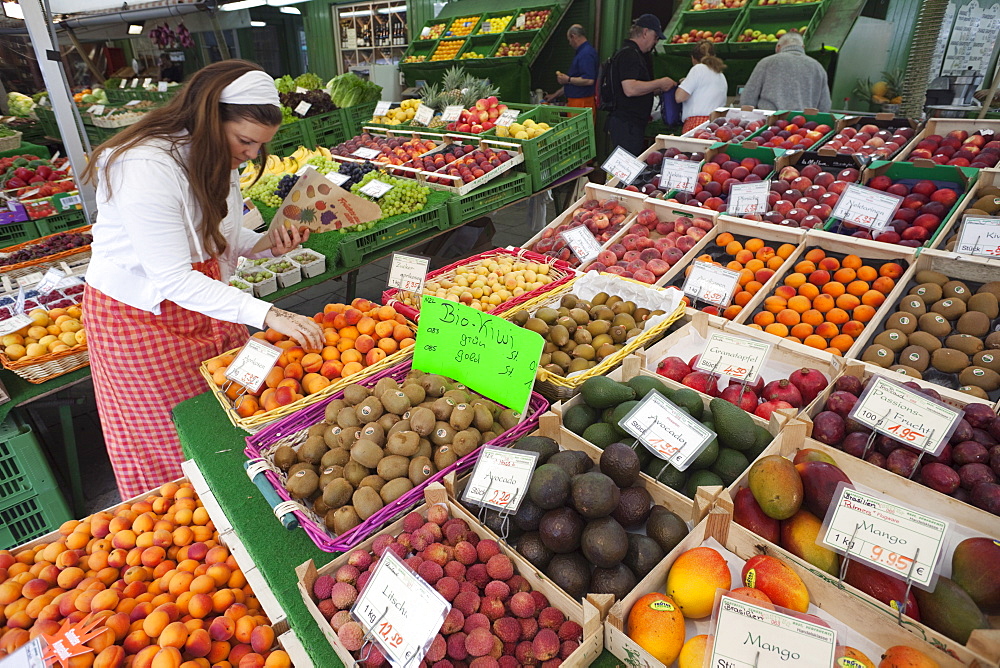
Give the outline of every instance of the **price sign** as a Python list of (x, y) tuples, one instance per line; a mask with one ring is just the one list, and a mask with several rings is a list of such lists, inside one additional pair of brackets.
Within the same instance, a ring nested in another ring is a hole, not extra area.
[(954, 250), (959, 253), (987, 257), (1000, 257), (1000, 217), (973, 216), (965, 215)]
[(656, 456), (669, 462), (680, 471), (684, 471), (717, 435), (667, 399), (654, 389), (619, 422), (620, 427), (636, 438)]
[(661, 164), (660, 189), (666, 192), (674, 189), (684, 192), (693, 192), (702, 163), (688, 160), (664, 159)]
[(350, 181), (350, 176), (346, 174), (342, 174), (338, 172), (332, 172), (325, 175), (326, 179), (338, 186), (343, 186), (349, 179)]
[(690, 296), (695, 300), (709, 303), (722, 307), (728, 306), (733, 296), (739, 280), (739, 273), (707, 262), (695, 261), (682, 287), (683, 293)]
[(631, 184), (643, 170), (645, 165), (629, 152), (621, 147), (617, 147), (612, 153), (602, 166), (602, 168), (605, 172), (618, 179), (627, 185)]
[(275, 365), (281, 353), (281, 349), (257, 338), (250, 338), (225, 373), (226, 378), (242, 385), (249, 391), (254, 392), (258, 390), (263, 383), (267, 375)]
[(368, 160), (371, 160), (381, 155), (381, 151), (378, 149), (367, 147), (360, 147), (353, 152), (352, 155), (358, 157)]
[(127, 102), (125, 106), (135, 106), (139, 104), (140, 104), (140, 100), (129, 100), (131, 101)]
[(756, 182), (733, 184), (730, 190), (727, 206), (727, 214), (738, 215), (758, 213), (762, 214), (768, 210), (768, 198), (770, 191), (770, 180)]
[(142, 83), (143, 88), (147, 88), (151, 85), (152, 79), (147, 77), (143, 81), (143, 85)]
[(911, 447), (936, 455), (940, 453), (964, 415), (964, 411), (954, 408), (925, 395), (914, 391), (896, 382), (880, 376), (874, 376), (850, 413), (850, 418), (880, 433), (898, 440)]
[(496, 126), (504, 127), (508, 127), (516, 121), (519, 115), (518, 110), (507, 109), (499, 115), (495, 123)]
[(46, 664), (43, 654), (43, 642), (41, 637), (35, 637), (1, 660), (0, 663), (5, 668), (45, 668)]
[(26, 299), (24, 289), (23, 287), (19, 287), (17, 295), (15, 299), (15, 303), (13, 309), (13, 314), (23, 314), (24, 312)]
[(167, 92), (168, 88), (168, 83), (164, 81), (160, 81), (157, 85), (157, 91), (160, 92)]
[(746, 601), (723, 595), (718, 606), (711, 660), (708, 665), (712, 668), (749, 668), (780, 665), (784, 668), (810, 668), (833, 665), (837, 644), (837, 633), (834, 629), (753, 604)]
[(461, 105), (447, 105), (442, 114), (442, 120), (447, 123), (458, 121), (465, 108)]
[(419, 665), (451, 608), (448, 601), (403, 563), (389, 550), (379, 560), (370, 580), (351, 609), (352, 615), (358, 619), (365, 631), (371, 635), (393, 665)]
[(426, 126), (430, 123), (433, 118), (434, 113), (434, 109), (421, 103), (414, 115), (414, 120), (419, 124)]
[(876, 231), (886, 229), (904, 198), (857, 184), (848, 184), (831, 214), (833, 218)]
[(33, 324), (33, 320), (27, 315), (23, 313), (20, 313), (0, 322), (0, 336), (10, 334), (18, 331)]
[(515, 21), (515, 25), (517, 29), (523, 29), (526, 24), (526, 18), (524, 14), (520, 14)]
[(463, 497), (464, 501), (478, 505), (491, 507), (497, 510), (512, 513), (516, 513), (526, 493), (538, 459), (539, 453), (500, 447), (488, 447), (482, 449)]
[(375, 199), (379, 199), (391, 190), (395, 186), (375, 179), (373, 179), (359, 189), (359, 192)]
[(897, 577), (910, 580), (916, 585), (928, 591), (933, 591), (937, 573), (936, 568), (951, 524), (937, 517), (905, 507), (881, 497), (860, 491), (844, 483), (839, 483), (838, 490), (824, 520), (824, 530), (820, 532), (817, 543)]
[(721, 332), (713, 332), (704, 350), (695, 366), (696, 370), (716, 373), (749, 383), (755, 382), (772, 348), (771, 344)]
[(415, 346), (413, 367), (426, 372), (446, 375), (499, 403), (523, 414), (527, 409), (544, 341), (536, 332), (524, 329), (506, 320), (448, 300), (425, 295), (422, 299), (419, 335), (419, 343)]
[(304, 94), (309, 92), (309, 89), (300, 86), (296, 86), (296, 88), (295, 92), (299, 94)]
[(27, 288), (36, 284), (42, 280), (43, 276), (42, 272), (32, 272), (28, 274), (20, 277), (16, 279), (19, 286)]
[(392, 103), (391, 101), (379, 101), (376, 106), (372, 116), (384, 116), (388, 112), (391, 107)]
[(95, 104), (88, 108), (86, 113), (94, 114), (99, 115), (103, 114), (105, 110), (105, 106), (101, 104)]
[(393, 253), (387, 286), (414, 293), (421, 293), (431, 258), (401, 253)]
[(580, 225), (576, 227), (569, 229), (561, 233), (562, 237), (582, 264), (596, 258), (602, 249), (601, 245), (590, 231), (585, 225)]
[(304, 117), (306, 113), (310, 110), (312, 105), (308, 102), (303, 100), (304, 101), (299, 102), (294, 109), (293, 112), (298, 115)]
[(134, 89), (138, 86), (138, 82), (139, 82), (138, 78), (133, 78), (130, 83), (129, 87)]
[(126, 87), (127, 81), (126, 79), (122, 79), (120, 82), (119, 88), (122, 89), (123, 89)]
[(58, 285), (66, 276), (64, 272), (55, 268), (50, 268), (44, 275), (35, 288), (40, 294), (47, 295), (58, 286)]

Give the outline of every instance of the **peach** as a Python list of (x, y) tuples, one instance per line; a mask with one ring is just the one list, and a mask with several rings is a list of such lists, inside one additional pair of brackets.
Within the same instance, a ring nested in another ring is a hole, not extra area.
[(265, 625), (261, 625), (252, 630), (250, 638), (250, 644), (254, 651), (259, 654), (265, 654), (274, 645), (275, 639), (275, 635), (272, 627)]
[(114, 644), (103, 649), (94, 659), (93, 668), (120, 668), (125, 663), (125, 650), (121, 647)]
[(236, 622), (225, 616), (219, 616), (212, 620), (208, 630), (211, 637), (214, 641), (228, 641), (234, 635), (236, 628)]

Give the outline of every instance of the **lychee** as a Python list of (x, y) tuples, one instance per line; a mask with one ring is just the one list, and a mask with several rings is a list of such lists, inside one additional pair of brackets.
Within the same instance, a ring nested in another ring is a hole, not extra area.
[(339, 632), (340, 628), (346, 623), (351, 621), (353, 619), (349, 610), (341, 610), (334, 614), (330, 619), (330, 624), (334, 631)]
[(412, 549), (418, 552), (422, 552), (429, 545), (433, 542), (432, 537), (418, 530), (410, 534), (410, 543)]
[(444, 659), (447, 653), (447, 643), (444, 637), (439, 632), (435, 637), (425, 655), (425, 660), (429, 662), (435, 662)]
[(453, 602), (453, 606), (459, 609), (467, 616), (477, 612), (480, 604), (480, 597), (476, 594), (469, 592), (460, 592), (455, 598)]
[(394, 542), (394, 538), (392, 536), (385, 534), (381, 534), (376, 536), (372, 544), (372, 552), (380, 558), (385, 551)]
[(523, 641), (517, 645), (515, 652), (515, 656), (521, 665), (537, 665), (533, 648), (533, 643), (530, 641)]
[(338, 582), (333, 585), (331, 591), (330, 598), (339, 609), (343, 610), (351, 607), (357, 599), (358, 593), (354, 586), (343, 582)]
[(500, 668), (519, 668), (520, 665), (515, 657), (511, 654), (512, 655), (507, 655), (501, 656), (498, 662)]
[(511, 595), (510, 587), (504, 582), (499, 580), (495, 580), (488, 583), (484, 589), (484, 595), (498, 598), (503, 601), (506, 601)]
[(492, 651), (494, 637), (488, 628), (477, 628), (469, 633), (465, 640), (466, 649), (469, 655), (479, 657), (488, 655)]
[(336, 582), (344, 582), (351, 585), (355, 585), (360, 574), (359, 569), (351, 565), (347, 564), (347, 565), (342, 566), (336, 571), (335, 578)]
[(481, 599), (480, 608), (480, 612), (482, 613), (492, 621), (498, 619), (505, 615), (506, 611), (503, 601), (496, 597), (486, 596)]
[(531, 585), (524, 577), (518, 574), (516, 574), (505, 582), (510, 588), (512, 593), (521, 592), (527, 592), (531, 590)]
[(499, 668), (499, 664), (497, 660), (491, 656), (482, 656), (475, 659), (469, 664), (469, 668)]
[(338, 631), (338, 637), (344, 648), (351, 652), (360, 650), (364, 643), (364, 631), (360, 623), (353, 621), (349, 621), (342, 625)]
[(558, 630), (565, 620), (565, 615), (558, 609), (550, 606), (542, 609), (538, 617), (538, 623), (541, 628), (548, 628), (554, 630)]
[(366, 571), (361, 574), (358, 579), (356, 585), (356, 589), (360, 592), (364, 590), (365, 586), (370, 579), (372, 575), (372, 571)]
[(336, 614), (339, 610), (330, 599), (321, 600), (317, 605), (318, 609), (325, 619), (329, 619)]
[(380, 668), (389, 664), (380, 648), (376, 647), (372, 647), (372, 651), (368, 655), (364, 662), (360, 664), (363, 668)]
[(388, 550), (401, 560), (405, 559), (407, 557), (408, 551), (404, 546), (397, 543), (394, 543), (389, 546)]
[(420, 528), (426, 522), (425, 517), (414, 511), (406, 515), (403, 520), (403, 531), (410, 533)]
[(519, 618), (518, 621), (520, 622), (522, 629), (522, 640), (532, 640), (538, 631), (538, 627), (537, 620), (533, 617), (529, 617), (527, 618)]
[(477, 563), (468, 567), (466, 571), (466, 580), (471, 582), (480, 588), (484, 588), (485, 586), (491, 579), (487, 571), (486, 565), (481, 563)]
[(497, 580), (506, 580), (513, 576), (514, 572), (513, 564), (508, 556), (501, 554), (497, 554), (489, 558), (487, 565), (487, 572), (492, 579)]
[(561, 640), (568, 641), (579, 641), (582, 636), (582, 626), (573, 620), (567, 620), (561, 624), (558, 630), (558, 634)]
[(464, 660), (468, 655), (466, 647), (466, 634), (460, 631), (447, 636), (447, 656), (453, 660)]
[(501, 551), (499, 545), (495, 540), (489, 539), (483, 539), (476, 545), (477, 549), (479, 561), (485, 563), (489, 561), (489, 559), (495, 555), (500, 554)]
[(468, 525), (461, 519), (451, 519), (442, 528), (443, 534), (446, 541), (451, 545), (455, 545), (459, 542), (466, 540), (469, 533)]
[(428, 521), (423, 525), (422, 529), (432, 535), (437, 542), (443, 539), (443, 532), (440, 525), (432, 521)]
[(449, 602), (453, 601), (461, 589), (458, 581), (451, 577), (443, 577), (436, 582), (434, 586), (437, 591)]
[(470, 581), (466, 580), (464, 581), (460, 581), (460, 592), (468, 592), (473, 593), (478, 595), (480, 591), (476, 584)]
[(348, 564), (358, 568), (359, 571), (365, 571), (372, 562), (372, 556), (368, 551), (360, 549), (354, 549), (348, 556)]
[(444, 565), (444, 571), (446, 575), (460, 581), (465, 579), (466, 566), (457, 560), (452, 560)]
[(563, 662), (561, 658), (554, 658), (546, 661), (541, 664), (541, 668), (558, 668)]
[(411, 534), (407, 532), (403, 532), (396, 537), (396, 543), (403, 546), (408, 552), (412, 550)]
[(532, 641), (532, 645), (536, 660), (545, 661), (557, 657), (559, 653), (561, 644), (557, 635), (553, 630), (546, 628), (541, 628)]
[(434, 663), (430, 668), (455, 668), (453, 663), (446, 659)]
[(450, 555), (446, 546), (440, 543), (431, 543), (421, 554), (421, 555), (425, 561), (430, 561), (435, 563), (442, 567), (450, 560)]
[(456, 632), (461, 631), (464, 626), (465, 616), (459, 609), (452, 607), (445, 619), (440, 630), (443, 635), (447, 636)]
[(317, 578), (313, 586), (313, 593), (316, 599), (319, 601), (330, 598), (330, 593), (332, 588), (336, 581), (335, 578), (328, 575), (322, 575)]
[(443, 568), (438, 564), (432, 561), (428, 561), (424, 560), (418, 567), (417, 572), (419, 576), (432, 586), (442, 578), (444, 574)]
[(578, 642), (574, 640), (566, 640), (561, 643), (559, 657), (565, 659), (569, 657), (572, 652), (576, 650), (579, 646)]
[(507, 643), (518, 642), (521, 638), (521, 627), (517, 620), (511, 617), (501, 617), (494, 622), (493, 627), (493, 632), (500, 638), (502, 642)]
[(516, 616), (522, 618), (534, 617), (536, 610), (536, 606), (534, 598), (527, 592), (518, 592), (513, 595), (509, 601), (509, 605), (511, 613)]
[(435, 504), (428, 509), (427, 520), (439, 526), (442, 525), (450, 519), (450, 515), (447, 506), (440, 504)]
[(469, 566), (476, 563), (478, 559), (478, 553), (477, 548), (467, 541), (460, 541), (454, 547), (454, 555), (456, 560), (464, 565)]
[(482, 613), (478, 612), (468, 616), (467, 616), (462, 630), (467, 634), (471, 633), (474, 630), (482, 628), (489, 629), (491, 628), (491, 620)]
[(540, 611), (549, 606), (549, 603), (547, 598), (544, 594), (536, 590), (530, 592), (532, 596), (535, 601), (537, 611)]
[(404, 563), (410, 568), (416, 572), (424, 561), (419, 555), (414, 555), (407, 558)]

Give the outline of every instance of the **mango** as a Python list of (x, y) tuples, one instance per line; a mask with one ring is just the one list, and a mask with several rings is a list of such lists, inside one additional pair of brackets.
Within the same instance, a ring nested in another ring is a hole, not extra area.
[(781, 540), (780, 545), (794, 555), (832, 575), (839, 575), (840, 563), (840, 558), (839, 554), (817, 543), (818, 537), (822, 529), (822, 521), (807, 510), (801, 509), (788, 520), (781, 522)]
[(749, 488), (741, 488), (735, 495), (733, 517), (735, 522), (757, 535), (775, 544), (780, 541), (780, 524), (778, 520), (772, 518), (765, 514), (757, 502)]
[(931, 628), (962, 644), (967, 644), (972, 631), (976, 629), (989, 628), (988, 620), (978, 607), (973, 599), (957, 584), (952, 580), (940, 575), (933, 592), (928, 592), (916, 587), (912, 588), (923, 615), (922, 622)]
[(847, 475), (840, 469), (834, 465), (820, 461), (809, 461), (796, 464), (795, 468), (802, 480), (804, 498), (802, 503), (808, 511), (822, 520), (825, 516), (830, 505), (836, 497), (838, 484), (842, 482), (850, 485), (851, 482)]
[(918, 650), (908, 646), (900, 645), (889, 647), (882, 656), (878, 668), (939, 668), (939, 664)]
[(816, 449), (808, 448), (797, 451), (793, 459), (793, 464), (797, 465), (804, 462), (813, 461), (822, 461), (836, 466), (836, 462), (831, 456), (824, 452)]
[(839, 658), (835, 664), (836, 668), (875, 668), (875, 665), (868, 656), (859, 650), (849, 646), (842, 646), (838, 648), (838, 654)]
[(710, 653), (713, 643), (713, 636), (701, 634), (693, 637), (686, 641), (678, 657), (677, 668), (702, 668), (706, 660), (706, 654)]
[[(895, 610), (899, 610), (906, 591), (906, 585), (904, 579), (894, 577), (881, 571), (862, 564), (855, 560), (849, 560), (844, 580), (848, 584), (889, 606)], [(912, 587), (907, 602), (904, 614), (917, 621), (921, 621), (921, 612), (914, 594), (916, 587)]]
[(748, 476), (749, 487), (755, 499), (765, 514), (774, 519), (781, 520), (788, 519), (798, 511), (803, 501), (803, 485), (801, 477), (793, 464), (789, 460), (776, 454), (759, 458), (750, 468)]
[(803, 613), (807, 611), (809, 603), (809, 593), (800, 577), (792, 569), (779, 559), (768, 555), (757, 555), (746, 561), (742, 573), (742, 579), (745, 586), (760, 589), (768, 596), (775, 605)]
[(727, 590), (731, 587), (731, 575), (724, 557), (716, 550), (706, 547), (698, 547), (685, 552), (678, 557), (671, 567), (666, 580), (666, 593), (680, 608), (685, 618), (692, 619), (699, 619), (707, 617), (712, 613), (716, 590), (720, 588)]
[(1000, 542), (984, 537), (964, 539), (955, 549), (952, 559), (952, 579), (965, 590), (982, 611), (988, 614), (1000, 614)]
[(665, 665), (671, 665), (678, 657), (684, 644), (685, 636), (684, 618), (678, 604), (667, 596), (657, 592), (653, 592), (638, 599), (630, 610), (626, 628), (626, 635), (655, 658)]

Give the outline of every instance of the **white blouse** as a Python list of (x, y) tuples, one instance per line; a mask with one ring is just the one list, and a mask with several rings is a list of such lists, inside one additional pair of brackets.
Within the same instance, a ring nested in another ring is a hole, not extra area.
[[(100, 178), (97, 192), (98, 215), (93, 230), (92, 256), (86, 277), (88, 283), (105, 294), (134, 308), (159, 314), (161, 301), (169, 300), (182, 307), (217, 319), (261, 328), (271, 304), (194, 270), (192, 264), (210, 259), (197, 232), (202, 217), (184, 169), (170, 155), (168, 142), (154, 140), (128, 150), (116, 159), (107, 172), (112, 188)], [(232, 170), (227, 217), (221, 221), (220, 230), (229, 245), (219, 259), (223, 280), (227, 281), (239, 257), (249, 255), (261, 236), (242, 226), (243, 207), (237, 171)], [(106, 153), (100, 158), (98, 174), (103, 178)], [(187, 148), (181, 145), (179, 152), (182, 160), (187, 158)]]

